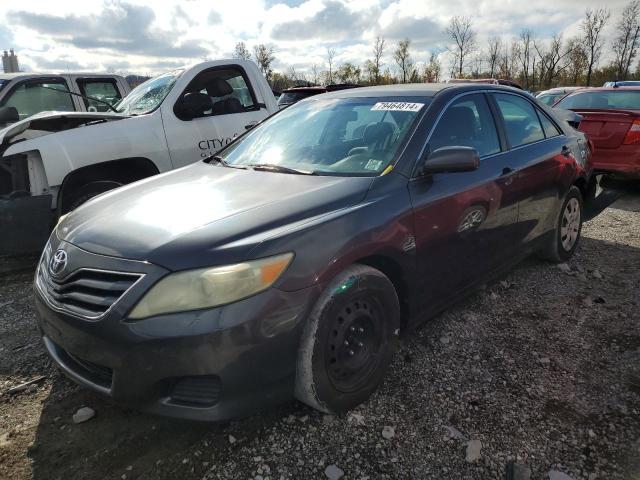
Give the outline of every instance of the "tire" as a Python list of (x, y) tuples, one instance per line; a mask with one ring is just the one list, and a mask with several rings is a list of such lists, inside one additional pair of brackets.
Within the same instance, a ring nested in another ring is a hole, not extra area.
[(96, 181), (84, 185), (69, 194), (68, 198), (62, 203), (61, 214), (67, 213), (77, 208), (90, 199), (96, 196), (113, 189), (121, 186), (124, 184), (114, 181)]
[(328, 413), (340, 413), (353, 408), (368, 399), (381, 382), (390, 363), (396, 347), (400, 324), (400, 308), (397, 293), (391, 281), (377, 269), (355, 263), (334, 278), (319, 298), (305, 324), (297, 359), (295, 394), (297, 399), (318, 410)]
[(583, 207), (583, 199), (580, 191), (576, 186), (572, 186), (569, 190), (567, 194), (560, 210), (554, 231), (553, 238), (549, 239), (549, 243), (540, 254), (543, 258), (556, 263), (562, 263), (568, 261), (573, 255), (578, 245), (580, 237), (584, 212)]

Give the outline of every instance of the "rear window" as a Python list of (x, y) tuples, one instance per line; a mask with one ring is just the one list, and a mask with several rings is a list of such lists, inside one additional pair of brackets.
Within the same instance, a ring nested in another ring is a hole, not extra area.
[(285, 92), (279, 97), (278, 102), (279, 105), (287, 104), (291, 104), (301, 100), (321, 93), (320, 91), (307, 91), (309, 92), (301, 91), (297, 91), (295, 92)]
[(565, 94), (566, 93), (557, 93), (553, 94), (546, 94), (536, 97), (538, 101), (549, 106), (553, 105), (558, 99), (562, 98)]
[(559, 108), (570, 109), (625, 109), (640, 110), (640, 90), (612, 90), (610, 91), (599, 91), (581, 92), (570, 95), (561, 100), (556, 106)]

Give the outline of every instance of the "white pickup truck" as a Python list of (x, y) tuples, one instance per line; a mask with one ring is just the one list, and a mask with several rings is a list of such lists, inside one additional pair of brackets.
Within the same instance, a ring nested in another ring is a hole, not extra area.
[(279, 109), (269, 85), (255, 64), (250, 61), (234, 59), (205, 62), (173, 70), (151, 79), (136, 88), (109, 112), (42, 112), (20, 121), (0, 131), (0, 230), (0, 256), (40, 250), (56, 217), (75, 208), (88, 199), (113, 188), (192, 163), (215, 153), (239, 135)]
[(80, 73), (50, 74), (26, 73), (18, 73), (0, 74), (0, 128), (4, 128), (9, 125), (33, 115), (45, 111), (55, 111), (102, 112), (107, 111), (130, 92), (129, 84), (122, 76), (109, 74), (94, 74)]

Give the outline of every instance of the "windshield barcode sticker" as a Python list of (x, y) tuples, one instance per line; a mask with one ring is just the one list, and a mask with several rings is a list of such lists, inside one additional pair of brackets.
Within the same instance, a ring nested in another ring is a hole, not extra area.
[(371, 109), (371, 111), (401, 111), (416, 112), (420, 110), (424, 105), (424, 103), (395, 102), (377, 102)]

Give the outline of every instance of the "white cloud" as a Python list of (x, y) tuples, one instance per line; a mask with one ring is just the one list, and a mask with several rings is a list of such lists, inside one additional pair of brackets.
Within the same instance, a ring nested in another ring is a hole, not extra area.
[(167, 0), (153, 4), (147, 0), (107, 0), (103, 3), (73, 0), (55, 2), (40, 0), (23, 1), (4, 0), (0, 20), (0, 49), (15, 48), (23, 66), (42, 71), (90, 69), (95, 70), (109, 69), (134, 73), (156, 73), (172, 65), (197, 61), (203, 58), (222, 58), (231, 54), (236, 42), (243, 41), (251, 48), (258, 43), (268, 43), (276, 48), (277, 68), (285, 69), (291, 64), (299, 71), (305, 71), (313, 64), (324, 66), (327, 46), (337, 50), (336, 62), (362, 63), (370, 56), (372, 40), (380, 33), (387, 38), (387, 50), (384, 60), (388, 67), (392, 64), (391, 51), (399, 38), (408, 37), (412, 40), (414, 61), (425, 62), (430, 52), (442, 52), (448, 42), (442, 31), (452, 15), (471, 15), (481, 46), (490, 35), (514, 36), (523, 28), (531, 28), (539, 37), (546, 38), (559, 31), (569, 36), (579, 33), (579, 24), (585, 9), (606, 5), (615, 14), (620, 11), (626, 0), (418, 0), (281, 0), (243, 0), (211, 2), (207, 0)]

